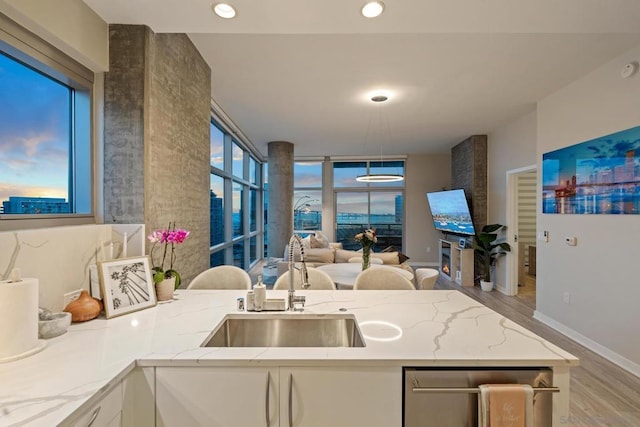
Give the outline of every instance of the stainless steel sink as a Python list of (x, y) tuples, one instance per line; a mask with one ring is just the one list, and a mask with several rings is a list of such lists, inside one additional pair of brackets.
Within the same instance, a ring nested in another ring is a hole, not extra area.
[(300, 314), (284, 315), (280, 314), (232, 315), (227, 316), (213, 331), (201, 346), (206, 347), (364, 347), (365, 344), (356, 321), (353, 315), (314, 315)]

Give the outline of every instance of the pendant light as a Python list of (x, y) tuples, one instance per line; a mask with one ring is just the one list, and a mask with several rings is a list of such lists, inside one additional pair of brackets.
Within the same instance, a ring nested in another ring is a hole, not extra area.
[[(377, 174), (369, 173), (365, 175), (360, 175), (356, 177), (356, 181), (360, 182), (371, 183), (377, 183), (396, 182), (404, 180), (404, 176), (399, 174)], [(375, 95), (371, 97), (371, 101), (375, 103), (382, 103), (388, 100), (388, 97), (385, 95)], [(384, 164), (382, 152), (382, 145), (380, 151), (380, 158), (381, 168), (384, 168)], [(381, 111), (380, 114), (380, 127), (382, 127), (381, 124)]]

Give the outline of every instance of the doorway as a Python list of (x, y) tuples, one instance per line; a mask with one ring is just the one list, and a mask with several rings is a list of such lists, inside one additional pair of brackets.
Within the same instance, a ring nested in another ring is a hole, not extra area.
[(508, 235), (512, 250), (512, 255), (509, 259), (507, 276), (508, 280), (507, 288), (509, 295), (517, 295), (535, 310), (536, 292), (536, 237), (537, 169), (535, 165), (507, 172), (507, 216), (509, 220), (510, 227)]

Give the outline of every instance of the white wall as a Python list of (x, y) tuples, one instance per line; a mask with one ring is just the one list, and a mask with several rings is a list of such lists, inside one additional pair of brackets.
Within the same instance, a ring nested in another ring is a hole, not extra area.
[[(406, 164), (405, 189), (405, 244), (404, 253), (412, 259), (408, 261), (438, 265), (438, 241), (443, 234), (434, 228), (425, 193), (433, 191), (439, 191), (444, 188), (449, 189), (451, 181), (451, 155), (409, 155)], [(427, 248), (432, 249), (427, 253)]]
[[(537, 116), (535, 111), (525, 115), (488, 135), (488, 171), (487, 175), (488, 195), (488, 215), (487, 220), (488, 224), (498, 223), (510, 226), (507, 222), (507, 205), (506, 194), (507, 184), (506, 175), (508, 171), (536, 164), (536, 134)], [(505, 291), (506, 279), (506, 259), (502, 259), (498, 261), (494, 280), (499, 290)]]
[[(538, 231), (547, 230), (550, 234), (550, 242), (538, 244), (537, 307), (536, 317), (550, 324), (640, 376), (640, 341), (637, 336), (640, 319), (640, 265), (637, 246), (640, 235), (640, 218), (636, 215), (554, 215), (537, 213)], [(640, 125), (640, 75), (625, 80), (620, 77), (620, 71), (625, 63), (640, 60), (640, 45), (539, 102), (537, 116), (537, 155), (539, 171), (543, 153)], [(579, 244), (573, 248), (564, 243), (564, 236), (576, 236)], [(563, 294), (569, 292), (570, 304), (563, 303)], [(540, 212), (540, 198), (538, 198), (538, 212)]]
[(108, 25), (81, 0), (59, 0), (53, 1), (31, 0), (0, 0), (0, 11), (8, 16), (19, 24), (30, 30), (85, 66), (95, 72), (107, 71), (109, 64), (108, 39)]
[(97, 262), (111, 259), (110, 248), (113, 244), (113, 259), (121, 257), (122, 253), (124, 232), (127, 232), (127, 255), (131, 257), (144, 254), (145, 246), (145, 229), (143, 224), (109, 224), (107, 225), (88, 225), (48, 228), (7, 232), (0, 232), (0, 280), (6, 280), (14, 268), (20, 269), (22, 276), (39, 279), (39, 306), (55, 311), (61, 311), (63, 307), (63, 294), (79, 289), (90, 290), (89, 266)]

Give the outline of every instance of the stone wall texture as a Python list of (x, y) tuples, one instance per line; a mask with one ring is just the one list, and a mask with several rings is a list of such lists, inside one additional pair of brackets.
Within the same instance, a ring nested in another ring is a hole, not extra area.
[(456, 189), (463, 188), (469, 202), (475, 228), (479, 229), (486, 224), (487, 220), (487, 135), (475, 135), (470, 137), (453, 147), (451, 151), (451, 188)]
[[(463, 188), (469, 202), (475, 230), (480, 230), (487, 222), (487, 135), (475, 135), (470, 137), (453, 147), (451, 151), (451, 169), (452, 173), (451, 180), (452, 189)], [(474, 277), (478, 277), (482, 268), (475, 259), (474, 266)]]
[(191, 231), (191, 235), (177, 250), (177, 259), (174, 267), (182, 276), (184, 287), (194, 276), (209, 267), (209, 184), (211, 71), (209, 67), (185, 34), (154, 34), (147, 26), (111, 25), (110, 30), (110, 70), (105, 79), (105, 218), (116, 223), (143, 222), (149, 232), (154, 229), (167, 227), (171, 221)]

